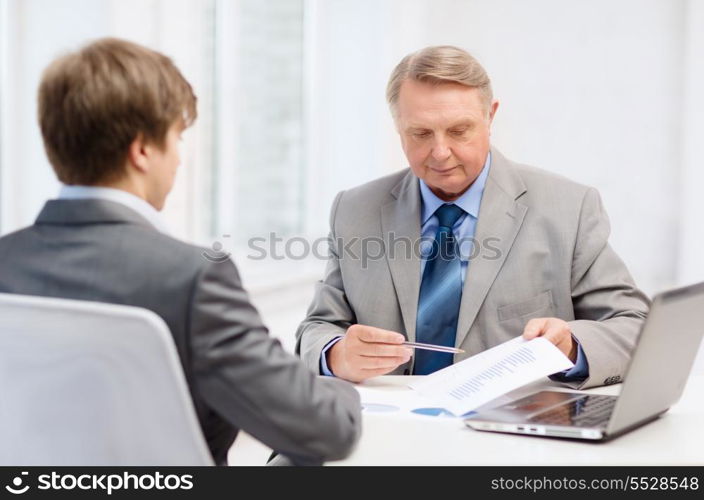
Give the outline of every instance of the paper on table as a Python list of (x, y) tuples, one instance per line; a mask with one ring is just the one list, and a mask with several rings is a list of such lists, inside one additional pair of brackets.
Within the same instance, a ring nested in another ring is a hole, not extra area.
[(376, 377), (354, 386), (360, 394), (364, 414), (373, 414), (377, 416), (400, 418), (429, 418), (424, 414), (418, 414), (419, 409), (438, 409), (434, 401), (409, 388), (405, 385), (396, 386), (384, 384), (384, 377)]
[(509, 341), (411, 383), (410, 387), (457, 415), (462, 415), (508, 392), (541, 378), (574, 367), (573, 363), (552, 343), (541, 337), (528, 341), (519, 336)]

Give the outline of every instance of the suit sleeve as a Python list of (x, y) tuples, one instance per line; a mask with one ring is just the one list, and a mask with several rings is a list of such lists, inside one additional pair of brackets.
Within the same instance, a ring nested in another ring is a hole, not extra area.
[(333, 202), (330, 218), (329, 255), (323, 280), (316, 283), (314, 298), (308, 310), (306, 317), (299, 327), (296, 334), (297, 339), (296, 350), (306, 365), (320, 374), (320, 360), (323, 349), (334, 339), (345, 334), (348, 327), (356, 323), (356, 317), (346, 297), (340, 264), (340, 253), (337, 247), (337, 237), (335, 231), (335, 216), (344, 192), (340, 192)]
[(342, 458), (348, 454), (359, 437), (361, 428), (361, 407), (358, 393), (351, 384), (338, 379), (319, 377), (301, 363), (299, 359), (285, 351), (278, 340), (271, 338), (242, 286), (236, 267), (230, 260), (223, 263), (209, 263), (201, 273), (193, 295), (191, 326), (192, 366), (197, 389), (206, 403), (226, 420), (297, 463), (312, 464)]
[(625, 265), (608, 243), (610, 225), (596, 189), (589, 189), (583, 198), (577, 235), (573, 255), (571, 281), (572, 298), (575, 320), (568, 323), (581, 346), (589, 366), (589, 375), (585, 380), (571, 383), (572, 387), (583, 388), (605, 385), (622, 381), (640, 330), (650, 306), (649, 298), (637, 288)]

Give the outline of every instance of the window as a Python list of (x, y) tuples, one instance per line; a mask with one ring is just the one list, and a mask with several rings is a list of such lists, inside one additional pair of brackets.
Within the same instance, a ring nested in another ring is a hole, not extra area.
[(218, 83), (216, 90), (218, 131), (217, 136), (219, 155), (216, 162), (214, 191), (217, 202), (214, 217), (215, 235), (231, 235), (232, 246), (243, 247), (251, 235), (264, 235), (272, 232), (283, 238), (303, 231), (304, 220), (303, 185), (304, 180), (303, 65), (303, 0), (240, 1), (235, 6), (219, 3), (218, 45)]

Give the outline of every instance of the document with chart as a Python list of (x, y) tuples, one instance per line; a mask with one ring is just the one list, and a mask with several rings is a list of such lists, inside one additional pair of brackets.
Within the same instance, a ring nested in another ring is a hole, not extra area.
[(509, 341), (415, 381), (408, 385), (422, 395), (434, 401), (457, 416), (462, 415), (504, 394), (548, 375), (572, 368), (573, 364), (559, 349), (546, 339), (539, 337), (528, 342), (520, 336)]

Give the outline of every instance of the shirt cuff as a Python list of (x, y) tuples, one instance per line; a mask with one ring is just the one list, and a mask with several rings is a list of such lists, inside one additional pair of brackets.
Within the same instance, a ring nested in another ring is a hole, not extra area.
[(340, 340), (343, 336), (338, 336), (326, 344), (321, 353), (320, 364), (320, 374), (326, 376), (335, 376), (329, 368), (327, 364), (326, 355), (327, 351)]
[(589, 369), (587, 360), (582, 348), (577, 339), (573, 336), (573, 340), (577, 343), (577, 358), (574, 365), (571, 369), (551, 375), (550, 378), (554, 380), (563, 381), (567, 381), (582, 380), (588, 378), (589, 374)]

